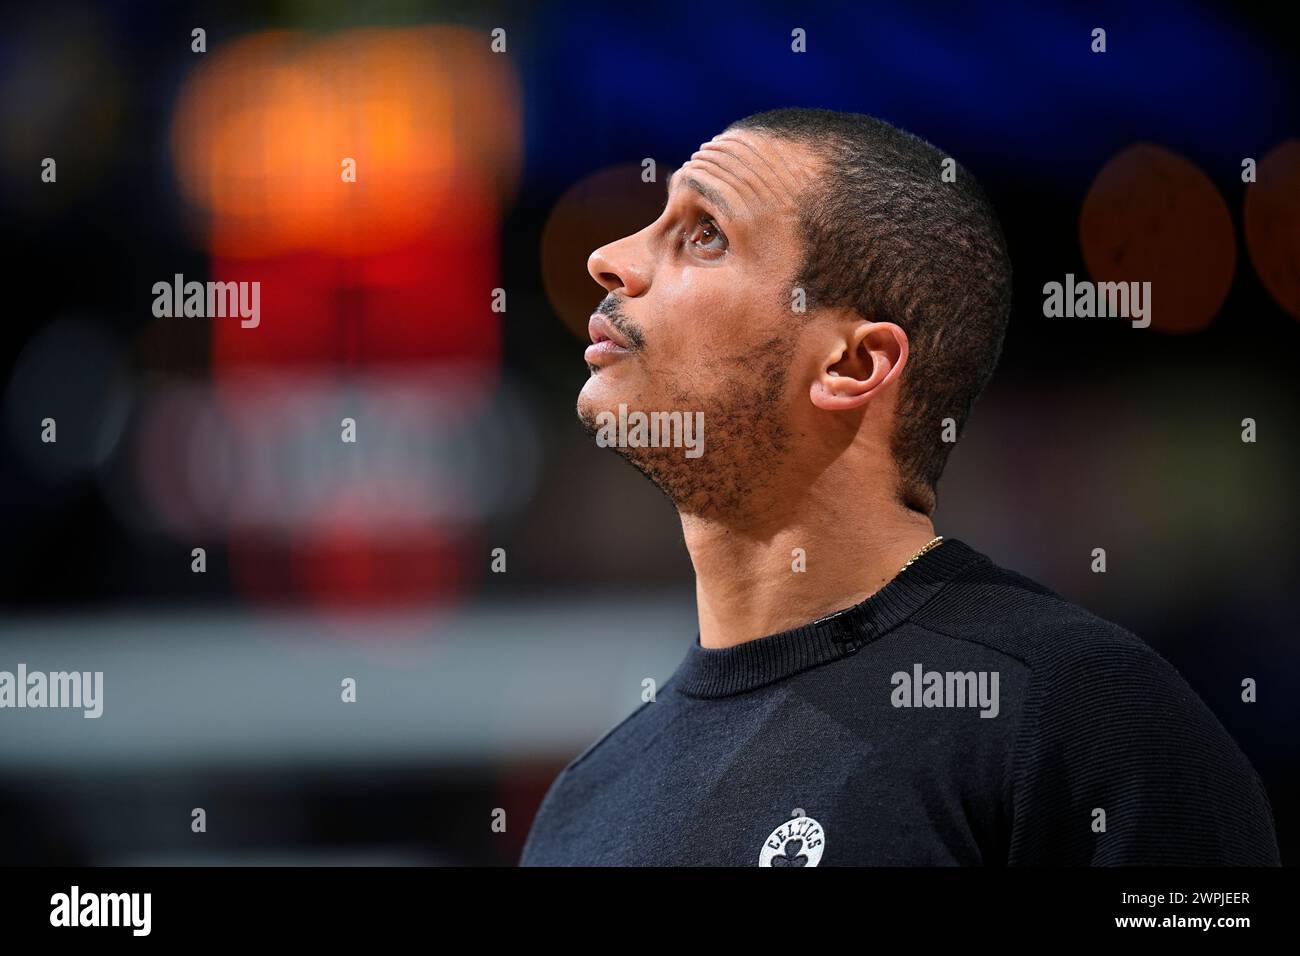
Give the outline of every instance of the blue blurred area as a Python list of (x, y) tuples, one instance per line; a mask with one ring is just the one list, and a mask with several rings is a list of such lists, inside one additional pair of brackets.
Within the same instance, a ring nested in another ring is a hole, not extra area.
[[(530, 182), (559, 187), (577, 170), (623, 161), (630, 155), (687, 156), (703, 141), (742, 115), (787, 104), (871, 113), (933, 140), (984, 176), (1055, 183), (1056, 188), (1083, 185), (1112, 151), (1133, 140), (1153, 140), (1200, 157), (1218, 157), (1235, 168), (1237, 143), (1274, 143), (1293, 132), (1300, 74), (1283, 38), (1219, 10), (1184, 4), (1090, 4), (1087, 12), (1034, 3), (785, 5), (772, 3), (656, 4), (652, 12), (610, 4), (569, 3), (530, 24), (518, 48), (530, 92), (526, 126)], [(1090, 49), (1093, 27), (1107, 30), (1107, 52), (1096, 56)], [(808, 54), (791, 53), (791, 30), (805, 29)]]

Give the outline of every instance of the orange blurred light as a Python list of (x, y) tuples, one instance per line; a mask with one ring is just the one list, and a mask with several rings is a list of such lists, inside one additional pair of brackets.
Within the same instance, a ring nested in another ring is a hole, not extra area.
[[(206, 55), (182, 88), (171, 131), (177, 178), (211, 257), (211, 280), (259, 284), (261, 322), (251, 327), (220, 318), (211, 319), (213, 381), (236, 442), (240, 482), (230, 496), (231, 576), (238, 590), (258, 600), (294, 599), (324, 607), (454, 602), (464, 589), (464, 548), (474, 522), (457, 518), (456, 501), (431, 514), (429, 475), (418, 459), (340, 485), (349, 473), (316, 442), (287, 448), (255, 443), (295, 399), (292, 389), (256, 389), (256, 382), (322, 376), (346, 390), (373, 375), (374, 365), (469, 369), (455, 395), (455, 411), (469, 421), (496, 388), (501, 346), (500, 315), (491, 311), (492, 290), (499, 285), (500, 212), (514, 197), (522, 155), (519, 87), (508, 58), (493, 55), (479, 33), (451, 26), (403, 29), (355, 29), (327, 36), (277, 30), (244, 37)], [(338, 495), (327, 508), (273, 518), (261, 507), (303, 477), (301, 456), (321, 455), (320, 485)], [(371, 465), (384, 421), (366, 417), (360, 425)], [(372, 495), (391, 505), (377, 522)], [(355, 161), (355, 182), (345, 178), (345, 160)], [(430, 437), (430, 428), (415, 428), (413, 437)]]
[(1094, 280), (1112, 282), (1151, 281), (1151, 328), (1166, 332), (1183, 333), (1201, 330), (1213, 320), (1228, 294), (1235, 269), (1236, 246), (1231, 218), (1224, 200), (1208, 177), (1184, 157), (1153, 144), (1139, 143), (1114, 155), (1097, 175), (1084, 201), (1079, 220), (1080, 243), (1088, 272)]
[(1244, 209), (1244, 229), (1247, 248), (1261, 281), (1278, 303), (1294, 317), (1300, 318), (1300, 141), (1292, 139), (1282, 142), (1258, 162), (1256, 182), (1247, 186)]
[[(212, 53), (185, 84), (175, 112), (171, 143), (182, 192), (206, 219), (208, 247), (218, 256), (256, 258), (294, 250), (314, 249), (341, 255), (361, 255), (392, 247), (432, 228), (465, 189), (494, 198), (493, 212), (508, 200), (517, 180), (520, 157), (518, 88), (506, 60), (492, 55), (478, 37), (460, 28), (354, 29), (322, 39), (287, 31), (253, 34)], [(343, 180), (344, 159), (355, 161), (355, 183)]]

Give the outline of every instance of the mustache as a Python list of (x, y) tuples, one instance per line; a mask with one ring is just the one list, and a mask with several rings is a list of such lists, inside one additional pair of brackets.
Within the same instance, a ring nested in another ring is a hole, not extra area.
[(602, 300), (596, 310), (600, 314), (606, 317), (614, 328), (623, 335), (631, 346), (635, 349), (642, 348), (644, 341), (643, 331), (629, 318), (622, 311), (617, 299), (611, 295)]

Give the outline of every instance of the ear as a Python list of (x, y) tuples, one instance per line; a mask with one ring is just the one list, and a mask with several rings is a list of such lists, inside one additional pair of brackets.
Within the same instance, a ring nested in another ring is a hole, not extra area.
[(851, 410), (865, 406), (901, 374), (908, 356), (908, 340), (903, 328), (893, 323), (859, 321), (848, 330), (847, 334), (834, 340), (825, 352), (816, 377), (810, 387), (810, 399), (816, 407), (829, 411)]

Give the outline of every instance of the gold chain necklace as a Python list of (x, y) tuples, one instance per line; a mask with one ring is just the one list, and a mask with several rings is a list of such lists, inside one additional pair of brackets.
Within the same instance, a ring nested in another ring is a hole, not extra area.
[(943, 536), (940, 535), (935, 537), (914, 554), (910, 560), (900, 569), (900, 573), (909, 567), (922, 556), (929, 551), (943, 540)]

